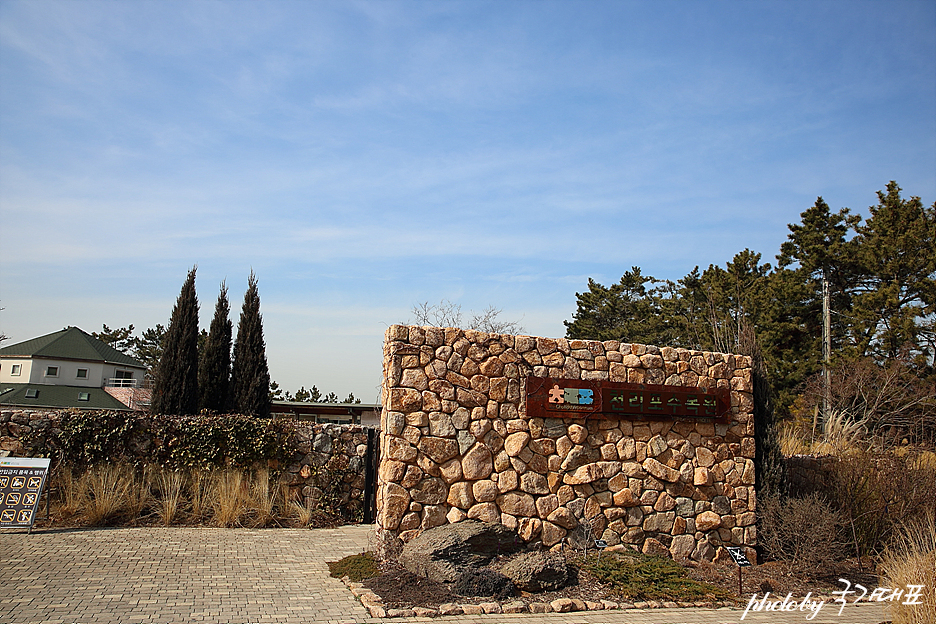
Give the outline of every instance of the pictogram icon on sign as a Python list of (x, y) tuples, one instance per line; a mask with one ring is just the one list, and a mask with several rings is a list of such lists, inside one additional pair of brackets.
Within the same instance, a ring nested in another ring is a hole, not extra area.
[(24, 509), (19, 511), (19, 515), (16, 522), (23, 524), (31, 524), (32, 509)]
[(11, 509), (4, 509), (0, 514), (0, 522), (6, 522), (10, 523), (14, 522), (15, 516), (15, 510)]
[(8, 487), (9, 483), (9, 477), (5, 476), (0, 476), (0, 488), (4, 488)]
[(11, 486), (12, 489), (19, 489), (24, 487), (25, 483), (25, 477), (18, 476), (13, 478)]
[(6, 500), (6, 504), (10, 506), (19, 505), (21, 496), (19, 493), (12, 492), (7, 494)]
[(38, 497), (38, 493), (27, 493), (23, 495), (22, 505), (31, 507), (35, 505)]
[(27, 486), (27, 489), (39, 489), (41, 485), (42, 478), (38, 476), (30, 477), (29, 478)]

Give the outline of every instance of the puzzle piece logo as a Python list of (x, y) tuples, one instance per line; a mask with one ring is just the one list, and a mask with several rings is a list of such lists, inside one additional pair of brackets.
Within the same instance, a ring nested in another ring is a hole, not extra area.
[(553, 404), (584, 405), (593, 405), (594, 401), (593, 390), (589, 389), (569, 388), (561, 388), (556, 384), (549, 391), (548, 403)]

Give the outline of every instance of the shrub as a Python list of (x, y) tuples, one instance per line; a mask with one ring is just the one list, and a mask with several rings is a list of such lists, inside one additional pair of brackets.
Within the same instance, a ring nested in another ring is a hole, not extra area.
[(817, 492), (801, 498), (782, 499), (774, 496), (761, 499), (758, 506), (760, 515), (759, 532), (760, 541), (769, 557), (787, 562), (795, 569), (803, 573), (814, 574), (823, 571), (826, 566), (844, 558), (844, 543), (842, 533), (842, 516)]
[(920, 455), (899, 455), (892, 453), (875, 454), (865, 451), (846, 456), (833, 463), (828, 481), (819, 487), (834, 507), (842, 512), (853, 551), (860, 556), (877, 554), (890, 542), (901, 525), (922, 517), (933, 505), (933, 493), (936, 489), (936, 471), (922, 462)]
[(380, 575), (380, 570), (372, 552), (364, 552), (364, 553), (348, 556), (336, 562), (327, 562), (331, 578), (340, 578), (347, 576), (354, 582), (358, 582)]
[(685, 569), (674, 561), (654, 556), (647, 556), (636, 552), (627, 554), (613, 553), (602, 553), (596, 556), (589, 557), (583, 561), (582, 567), (601, 581), (612, 584), (614, 593), (628, 600), (651, 600), (656, 599), (679, 600), (694, 600), (704, 598), (730, 598), (729, 594), (717, 587), (688, 578)]
[(277, 466), (291, 463), (294, 450), (295, 422), (285, 419), (260, 418), (240, 415), (156, 416), (142, 416), (126, 412), (90, 411), (73, 410), (62, 413), (57, 429), (49, 427), (32, 432), (23, 438), (31, 456), (51, 457), (56, 462), (83, 469), (98, 463), (126, 462), (135, 465), (154, 463), (171, 468), (222, 467), (252, 468), (257, 465)]

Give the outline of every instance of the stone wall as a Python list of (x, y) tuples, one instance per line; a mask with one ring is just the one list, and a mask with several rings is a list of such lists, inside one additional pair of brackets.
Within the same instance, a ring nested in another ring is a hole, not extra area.
[[(522, 538), (550, 548), (600, 537), (610, 545), (626, 543), (649, 552), (713, 561), (722, 545), (756, 545), (751, 362), (748, 357), (607, 341), (601, 342), (491, 334), (469, 330), (393, 325), (385, 335), (381, 459), (378, 476), (378, 522), (382, 548), (388, 553), (426, 528), (470, 518), (502, 523), (517, 529)], [(623, 419), (531, 418), (526, 415), (526, 381), (530, 376), (575, 380), (601, 380), (730, 390), (732, 416), (724, 424), (702, 419), (637, 420)]]
[[(362, 500), (365, 481), (365, 459), (367, 451), (367, 428), (357, 425), (316, 424), (299, 421), (296, 426), (293, 461), (286, 469), (284, 476), (290, 486), (296, 488), (306, 503), (315, 509), (324, 493), (319, 486), (322, 479), (341, 479), (341, 499), (352, 508), (359, 508)], [(33, 431), (44, 431), (48, 434), (55, 433), (64, 410), (48, 410), (44, 411), (15, 409), (0, 411), (0, 455), (21, 456), (26, 452), (21, 441)], [(136, 440), (130, 443), (131, 448), (146, 449), (150, 446), (142, 440)]]

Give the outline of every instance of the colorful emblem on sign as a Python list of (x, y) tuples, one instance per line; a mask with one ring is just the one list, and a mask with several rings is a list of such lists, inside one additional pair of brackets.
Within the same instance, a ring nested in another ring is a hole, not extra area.
[(551, 415), (558, 417), (657, 419), (686, 418), (712, 419), (717, 422), (730, 422), (731, 414), (730, 395), (728, 389), (638, 384), (600, 380), (567, 380), (544, 377), (529, 377), (527, 381), (527, 416), (532, 417), (544, 417)]
[(549, 403), (559, 404), (580, 405), (593, 405), (594, 401), (593, 390), (585, 388), (561, 388), (556, 383), (549, 392)]

